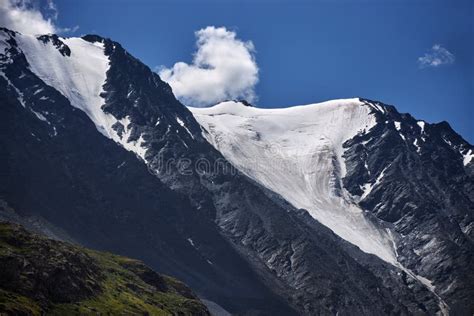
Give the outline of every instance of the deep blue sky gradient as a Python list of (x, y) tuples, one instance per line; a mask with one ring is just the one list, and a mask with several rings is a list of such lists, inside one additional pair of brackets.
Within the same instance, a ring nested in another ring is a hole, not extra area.
[[(223, 26), (236, 31), (240, 39), (253, 41), (257, 51), (256, 59), (260, 69), (260, 81), (256, 89), (259, 107), (281, 107), (318, 102), (330, 99), (360, 96), (396, 105), (400, 112), (409, 112), (417, 118), (431, 122), (448, 121), (454, 129), (469, 141), (474, 144), (474, 1), (416, 0), (373, 0), (359, 1), (351, 0), (297, 1), (183, 1), (141, 1), (55, 0), (59, 13), (58, 24), (63, 27), (80, 26), (75, 35), (95, 33), (117, 40), (130, 52), (152, 68), (160, 65), (171, 66), (178, 61), (190, 62), (195, 48), (194, 31), (210, 25)], [(416, 59), (424, 54), (435, 44), (440, 44), (454, 54), (456, 61), (450, 65), (420, 69)]]

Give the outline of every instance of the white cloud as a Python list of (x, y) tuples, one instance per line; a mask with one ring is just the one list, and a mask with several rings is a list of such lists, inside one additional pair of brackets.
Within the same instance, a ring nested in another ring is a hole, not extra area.
[(29, 0), (0, 0), (0, 25), (25, 34), (39, 34), (75, 32), (80, 27), (76, 26), (69, 28), (60, 28), (55, 23), (58, 16), (58, 10), (53, 0), (47, 0), (43, 10), (45, 14), (42, 13), (39, 7), (41, 1)]
[(254, 88), (258, 81), (258, 67), (255, 60), (255, 51), (253, 43), (249, 41), (245, 42), (237, 38), (236, 33), (223, 27), (210, 26), (195, 32), (197, 49), (194, 54), (192, 63), (176, 62), (172, 68), (160, 68), (159, 74), (163, 80), (169, 83), (178, 99), (187, 105), (198, 106), (209, 106), (224, 100), (233, 99), (245, 99), (251, 102), (256, 100)]
[(421, 68), (432, 67), (437, 67), (443, 65), (452, 64), (455, 60), (455, 56), (445, 48), (438, 44), (436, 44), (423, 56), (418, 58), (418, 63)]
[(19, 32), (27, 34), (38, 34), (55, 33), (56, 29), (51, 18), (45, 18), (38, 8), (34, 7), (30, 1), (24, 0), (0, 0), (0, 23), (1, 25)]

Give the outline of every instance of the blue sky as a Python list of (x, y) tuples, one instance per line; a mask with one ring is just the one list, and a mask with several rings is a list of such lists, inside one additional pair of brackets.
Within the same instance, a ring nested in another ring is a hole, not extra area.
[[(254, 47), (253, 55), (258, 66), (258, 82), (254, 87), (257, 107), (280, 107), (317, 102), (330, 99), (360, 96), (396, 105), (398, 109), (430, 122), (448, 121), (454, 129), (472, 143), (474, 142), (474, 109), (474, 1), (400, 1), (354, 1), (329, 0), (319, 1), (140, 1), (55, 0), (58, 16), (56, 23), (62, 27), (80, 26), (74, 34), (96, 33), (117, 40), (134, 55), (151, 67), (164, 66), (169, 68), (179, 61), (191, 64), (196, 47), (195, 32), (208, 26), (225, 27), (244, 42), (251, 41)], [(437, 66), (422, 66), (418, 59), (426, 54), (433, 54), (433, 45), (438, 45), (452, 56)]]

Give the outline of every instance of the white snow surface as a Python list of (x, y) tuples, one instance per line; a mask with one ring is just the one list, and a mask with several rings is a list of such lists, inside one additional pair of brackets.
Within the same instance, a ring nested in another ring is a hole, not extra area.
[(424, 133), (425, 126), (425, 122), (423, 121), (417, 121), (417, 125), (421, 128), (421, 133)]
[(395, 121), (394, 122), (395, 127), (399, 132), (401, 129), (401, 122)]
[(421, 148), (418, 144), (418, 139), (416, 138), (413, 143), (413, 144), (416, 148), (417, 153), (419, 153), (421, 150)]
[(17, 95), (18, 100), (23, 107), (26, 108), (26, 106), (25, 101), (23, 97), (23, 93), (13, 84), (5, 74), (4, 72), (0, 70), (0, 76), (6, 80), (9, 87), (13, 88), (15, 91)]
[[(105, 100), (101, 95), (106, 80), (110, 62), (104, 51), (104, 44), (100, 42), (91, 43), (80, 38), (60, 38), (71, 50), (71, 56), (63, 56), (57, 48), (50, 42), (45, 44), (34, 36), (17, 34), (16, 39), (26, 58), (32, 71), (48, 85), (54, 88), (66, 97), (73, 106), (85, 112), (103, 135), (119, 143), (126, 149), (133, 152), (143, 160), (146, 150), (142, 145), (144, 139), (140, 136), (138, 140), (129, 142), (128, 138), (131, 132), (128, 127), (129, 121), (128, 117), (118, 120), (112, 115), (104, 112), (101, 107), (105, 104)], [(121, 138), (112, 127), (116, 122), (121, 122), (125, 128), (125, 134)]]
[(474, 157), (474, 153), (470, 148), (465, 154), (461, 153), (463, 156), (463, 162), (464, 166), (466, 166), (471, 162)]
[(192, 246), (195, 248), (196, 248), (194, 241), (190, 238), (187, 238), (187, 240), (190, 244)]
[(383, 169), (379, 175), (378, 175), (376, 180), (375, 183), (368, 183), (364, 184), (363, 189), (363, 193), (360, 198), (362, 200), (366, 198), (371, 192), (374, 187), (380, 184), (381, 179), (384, 177), (384, 174), (388, 166), (387, 167)]
[(28, 35), (21, 35), (16, 37), (19, 45), (24, 53), (32, 71), (42, 79), (47, 84), (57, 90), (67, 98), (73, 106), (82, 110), (87, 114), (96, 125), (100, 132), (111, 139), (115, 132), (110, 128), (117, 120), (112, 115), (104, 113), (101, 108), (104, 103), (104, 99), (100, 96), (106, 79), (106, 73), (109, 67), (109, 59), (104, 53), (104, 48), (102, 43), (91, 43), (79, 38), (60, 39), (71, 49), (71, 57), (63, 56), (55, 46), (50, 43), (46, 44), (32, 36)]
[(349, 193), (342, 189), (342, 179), (346, 171), (342, 155), (344, 151), (342, 144), (359, 133), (365, 133), (376, 124), (376, 119), (370, 112), (370, 107), (355, 99), (330, 101), (318, 104), (277, 109), (265, 109), (245, 106), (241, 103), (232, 101), (222, 103), (210, 108), (189, 108), (204, 130), (203, 136), (239, 170), (269, 189), (279, 194), (297, 208), (306, 209), (314, 218), (344, 239), (359, 247), (364, 252), (373, 254), (390, 263), (397, 265), (392, 236), (386, 230), (379, 227), (366, 218), (363, 210), (356, 205)]
[(399, 136), (405, 141), (406, 139), (402, 133), (401, 130), (401, 122), (395, 121), (394, 120), (394, 125), (398, 132), (399, 132)]
[[(194, 137), (185, 124), (179, 117), (176, 117), (176, 119), (179, 124), (180, 125), (185, 129), (192, 139), (194, 139)], [(186, 146), (187, 148), (187, 145)]]
[(426, 140), (424, 135), (425, 133), (425, 122), (423, 121), (417, 121), (417, 125), (420, 127), (421, 131), (421, 133), (420, 131), (422, 141), (425, 142)]

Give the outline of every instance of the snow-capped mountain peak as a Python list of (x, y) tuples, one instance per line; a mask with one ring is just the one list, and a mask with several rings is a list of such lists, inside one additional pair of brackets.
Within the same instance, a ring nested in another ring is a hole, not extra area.
[[(132, 132), (129, 127), (130, 121), (129, 117), (118, 118), (104, 109), (106, 101), (104, 95), (104, 86), (107, 80), (107, 73), (110, 67), (110, 52), (106, 53), (106, 41), (114, 50), (116, 45), (98, 36), (86, 36), (82, 38), (62, 38), (55, 35), (43, 35), (39, 36), (27, 35), (2, 29), (0, 32), (2, 35), (0, 48), (8, 59), (11, 50), (24, 54), (30, 70), (47, 84), (57, 90), (70, 101), (71, 105), (86, 113), (100, 133), (122, 145), (126, 149), (133, 152), (143, 160), (146, 152), (142, 145), (143, 141), (141, 135), (132, 140), (128, 139)], [(122, 128), (118, 129), (119, 124)]]
[(246, 106), (242, 103), (230, 101), (218, 104), (210, 108), (190, 108), (196, 119), (204, 128), (204, 135), (210, 143), (241, 171), (264, 186), (277, 193), (298, 208), (306, 209), (317, 220), (328, 227), (341, 237), (368, 253), (374, 254), (386, 261), (394, 264), (396, 259), (390, 234), (385, 230), (367, 219), (362, 209), (352, 202), (351, 198), (343, 188), (342, 181), (346, 171), (343, 155), (344, 151), (343, 144), (356, 135), (368, 132), (376, 123), (371, 107), (358, 99), (342, 99), (307, 105), (276, 109), (265, 109)]

